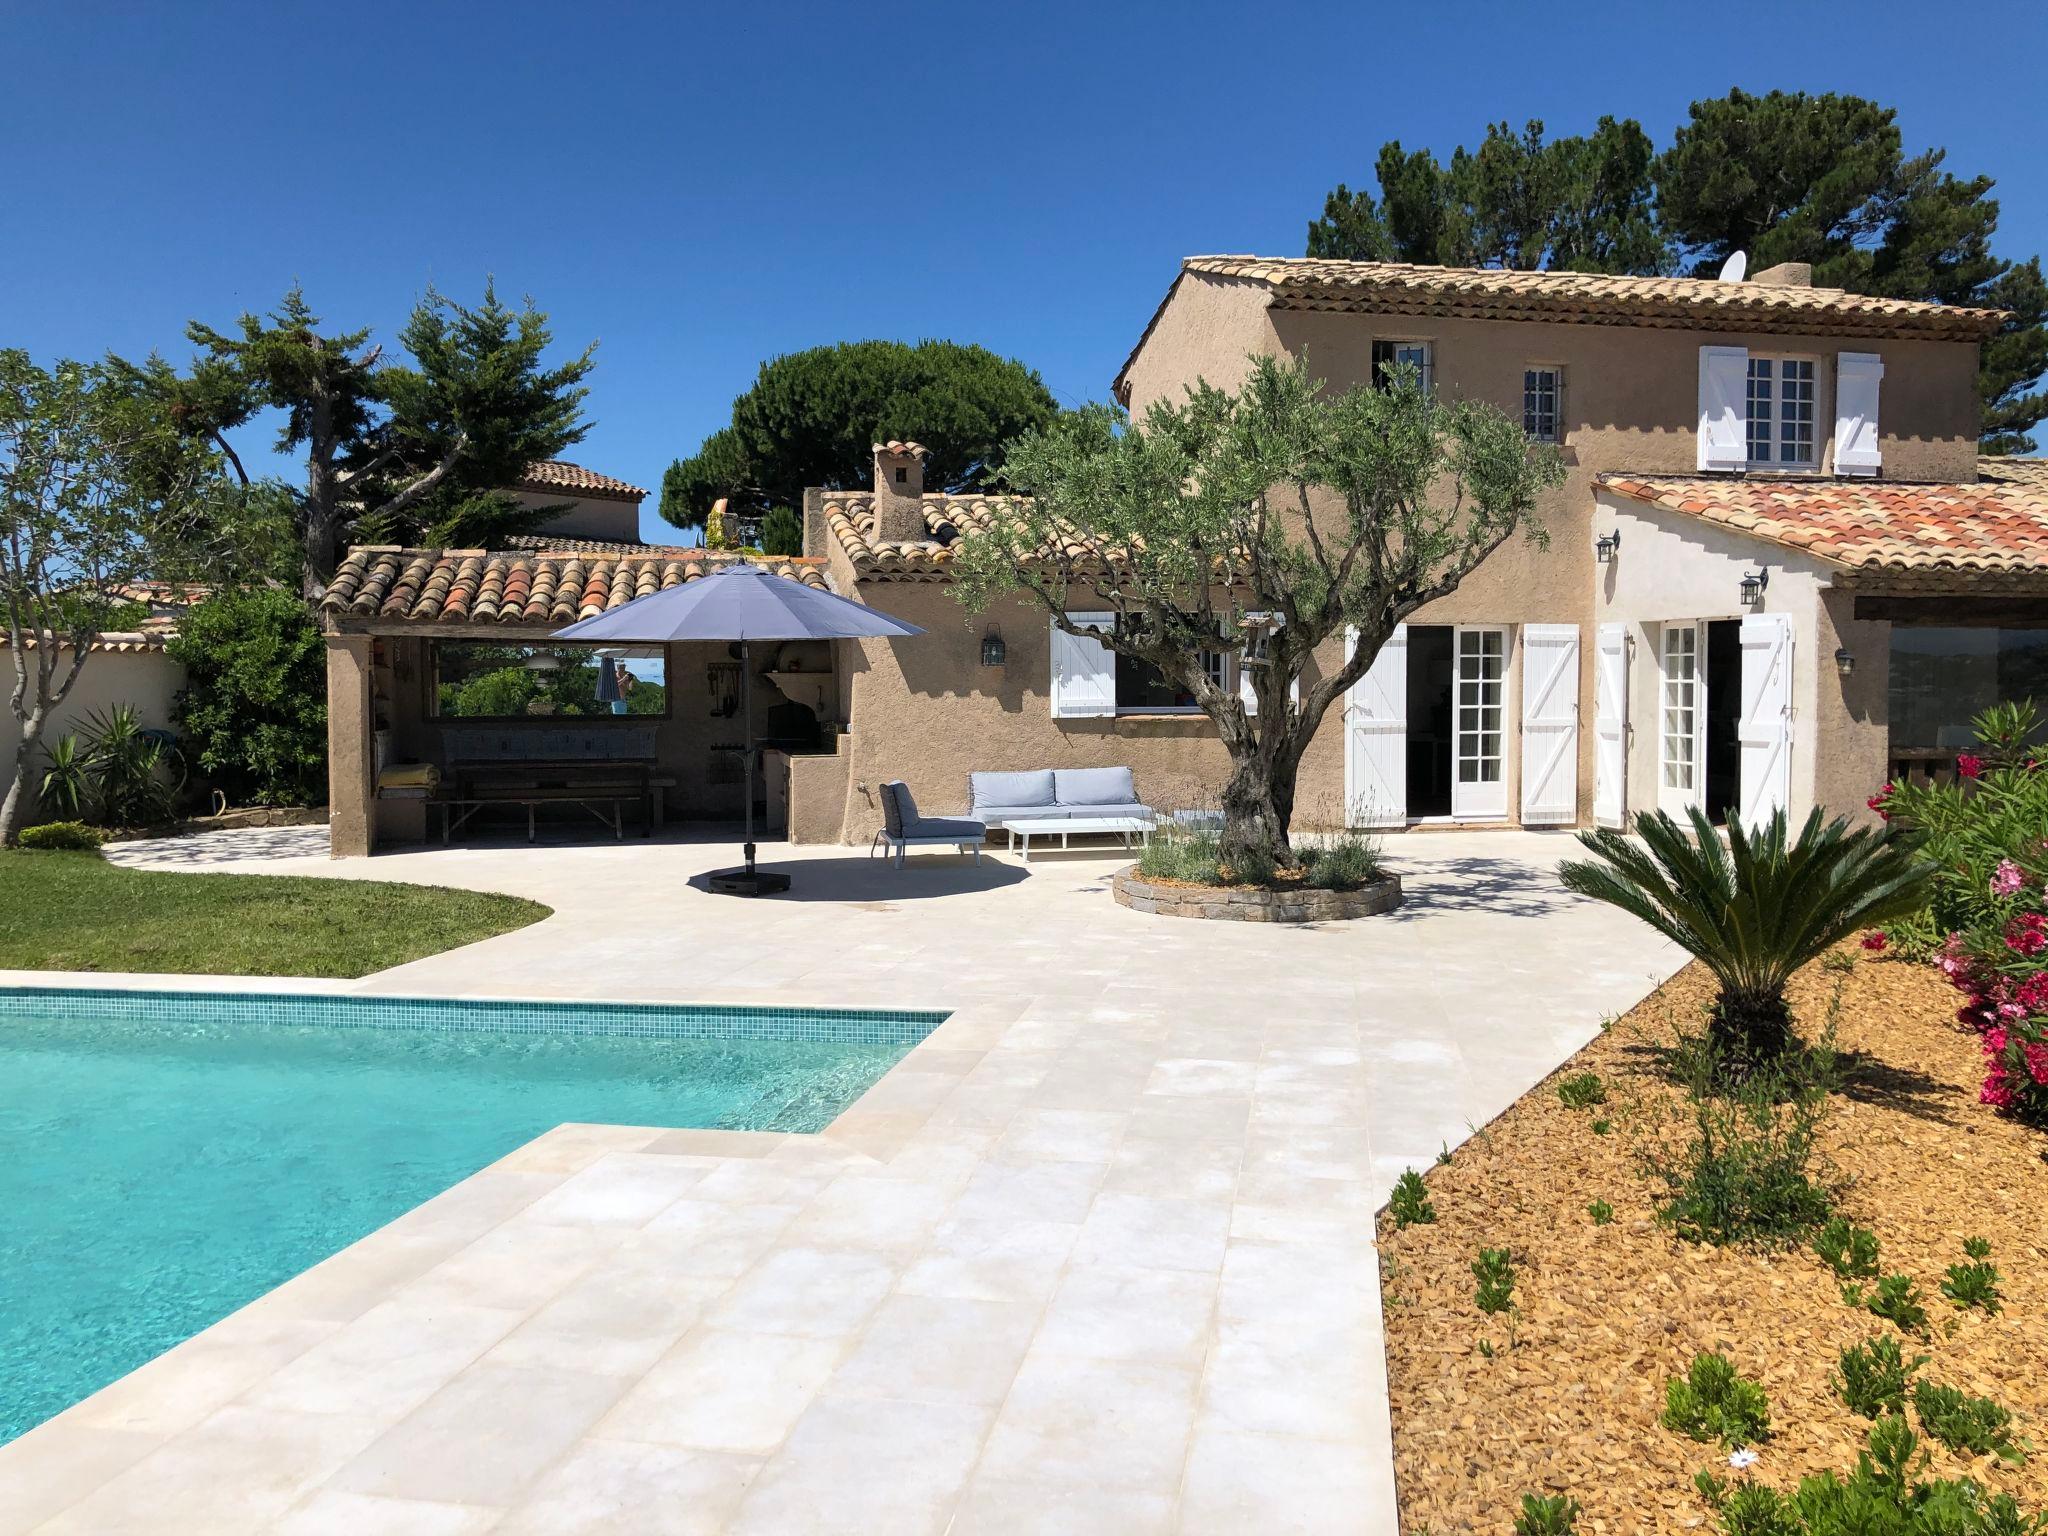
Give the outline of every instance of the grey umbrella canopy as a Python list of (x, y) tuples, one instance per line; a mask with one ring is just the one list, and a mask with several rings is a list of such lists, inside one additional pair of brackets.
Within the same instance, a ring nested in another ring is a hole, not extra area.
[(709, 888), (720, 893), (754, 895), (788, 890), (788, 875), (756, 869), (752, 817), (756, 757), (751, 722), (750, 641), (907, 637), (924, 631), (836, 595), (766, 571), (745, 562), (734, 562), (704, 577), (637, 598), (617, 608), (555, 632), (552, 639), (609, 644), (665, 644), (675, 642), (739, 642), (742, 667), (745, 868), (712, 874)]

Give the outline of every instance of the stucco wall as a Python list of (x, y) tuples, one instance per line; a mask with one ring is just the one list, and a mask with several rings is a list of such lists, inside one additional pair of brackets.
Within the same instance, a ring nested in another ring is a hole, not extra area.
[[(1595, 622), (1624, 622), (1630, 634), (1628, 811), (1657, 807), (1662, 628), (1666, 623), (1737, 619), (1747, 614), (1783, 614), (1790, 619), (1793, 638), (1793, 682), (1788, 813), (1796, 821), (1817, 802), (1829, 813), (1868, 817), (1864, 801), (1884, 777), (1888, 742), (1887, 708), (1889, 624), (1852, 619), (1853, 595), (1831, 588), (1832, 568), (1794, 551), (1686, 516), (1603, 493), (1598, 515), (1603, 532), (1618, 528), (1623, 540), (1616, 560), (1601, 569)], [(1760, 601), (1746, 608), (1740, 603), (1740, 578), (1761, 567), (1770, 573)], [(1849, 679), (1840, 676), (1834, 658), (1837, 647), (1851, 651), (1855, 667)]]
[(551, 495), (535, 492), (510, 492), (512, 500), (525, 507), (540, 507), (569, 503), (567, 509), (543, 525), (541, 532), (567, 538), (626, 541), (639, 541), (639, 502), (622, 499), (574, 496), (566, 494)]
[[(160, 651), (126, 652), (92, 651), (65, 700), (55, 709), (42, 734), (41, 745), (44, 749), (65, 733), (85, 730), (89, 717), (117, 705), (133, 705), (146, 728), (170, 728), (177, 694), (185, 684), (185, 668)], [(0, 703), (0, 760), (11, 767), (23, 733), (10, 710)], [(14, 682), (13, 651), (0, 644), (0, 686), (11, 692)], [(37, 756), (31, 781), (31, 796), (46, 764)], [(71, 664), (68, 647), (61, 653), (64, 668)], [(28, 657), (33, 687), (34, 653)]]

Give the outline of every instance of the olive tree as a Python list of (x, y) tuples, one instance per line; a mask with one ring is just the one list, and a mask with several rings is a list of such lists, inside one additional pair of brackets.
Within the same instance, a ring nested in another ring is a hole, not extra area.
[[(1155, 668), (1206, 712), (1230, 757), (1231, 773), (1221, 792), (1223, 859), (1295, 864), (1290, 835), (1300, 760), (1323, 720), (1411, 613), (1456, 591), (1466, 576), (1517, 530), (1541, 542), (1537, 497), (1564, 478), (1556, 450), (1528, 442), (1518, 423), (1488, 404), (1437, 400), (1410, 371), (1390, 370), (1372, 385), (1329, 391), (1300, 362), (1255, 356), (1243, 386), (1233, 392), (1198, 383), (1132, 421), (1110, 406), (1091, 405), (1013, 440), (1006, 452), (1005, 482), (1022, 493), (1005, 516), (965, 535), (956, 553), (957, 595), (975, 610), (1008, 593), (1042, 605), (1053, 625)], [(1211, 675), (1203, 651), (1235, 653), (1256, 707)], [(1351, 634), (1340, 663), (1305, 682), (1305, 663), (1328, 639)], [(1083, 608), (1110, 611), (1111, 625), (1075, 622), (1076, 597)]]

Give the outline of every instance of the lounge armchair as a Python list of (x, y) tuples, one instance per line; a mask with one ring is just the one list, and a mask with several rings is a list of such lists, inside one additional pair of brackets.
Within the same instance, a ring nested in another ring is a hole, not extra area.
[(976, 863), (987, 831), (983, 822), (974, 819), (921, 817), (906, 783), (892, 780), (879, 786), (885, 825), (870, 845), (871, 858), (876, 844), (882, 844), (885, 856), (893, 851), (898, 868), (903, 867), (909, 847), (952, 846), (963, 852), (972, 852)]
[(1138, 800), (1130, 767), (1108, 768), (1043, 770), (1022, 772), (976, 772), (970, 774), (970, 816), (985, 826), (1028, 820), (1135, 818), (1149, 822), (1157, 819), (1154, 810)]

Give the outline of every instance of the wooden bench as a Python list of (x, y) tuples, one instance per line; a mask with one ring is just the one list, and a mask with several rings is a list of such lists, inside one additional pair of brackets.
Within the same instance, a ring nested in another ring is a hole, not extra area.
[(443, 729), (444, 762), (442, 790), (429, 803), (440, 807), (444, 845), (477, 814), (491, 806), (514, 805), (526, 810), (528, 842), (537, 841), (537, 811), (543, 805), (566, 804), (583, 807), (622, 840), (625, 806), (636, 801), (643, 807), (643, 836), (649, 836), (664, 814), (665, 790), (674, 786), (674, 778), (655, 774), (655, 731), (653, 725), (595, 723), (588, 725), (449, 726)]

